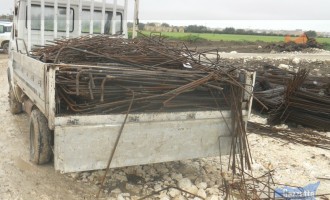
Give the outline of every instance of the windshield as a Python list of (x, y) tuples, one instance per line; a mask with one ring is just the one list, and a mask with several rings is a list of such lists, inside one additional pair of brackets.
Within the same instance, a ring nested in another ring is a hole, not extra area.
[(10, 26), (5, 26), (4, 28), (4, 32), (11, 32), (12, 27)]
[(0, 25), (0, 33), (2, 33), (11, 32), (11, 28), (13, 27), (9, 26)]

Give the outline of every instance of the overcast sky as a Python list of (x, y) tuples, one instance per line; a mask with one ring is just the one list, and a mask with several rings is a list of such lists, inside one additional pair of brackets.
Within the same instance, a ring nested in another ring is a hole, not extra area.
[[(222, 28), (230, 26), (237, 28), (255, 28), (278, 29), (300, 29), (307, 30), (311, 29), (319, 31), (330, 31), (330, 1), (328, 0), (240, 0), (151, 0), (140, 0), (140, 20), (144, 22), (153, 22), (151, 21), (165, 22), (176, 25), (183, 25), (196, 24)], [(1, 0), (0, 9), (1, 14), (12, 12), (13, 0)], [(133, 7), (134, 0), (129, 0), (130, 7), (129, 18), (132, 19)], [(114, 0), (106, 0), (110, 3)], [(117, 0), (122, 3), (125, 0)]]

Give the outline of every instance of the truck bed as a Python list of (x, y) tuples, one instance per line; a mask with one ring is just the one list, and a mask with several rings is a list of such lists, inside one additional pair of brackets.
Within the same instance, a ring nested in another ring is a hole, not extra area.
[[(50, 129), (54, 131), (54, 159), (55, 169), (64, 173), (71, 172), (101, 169), (105, 168), (120, 128), (124, 122), (125, 114), (97, 114), (87, 115), (74, 113), (62, 115), (56, 114), (56, 86), (55, 79), (58, 66), (44, 63), (21, 53), (13, 52), (13, 81), (16, 86), (44, 113), (48, 120)], [(232, 136), (230, 128), (232, 114), (230, 110), (216, 111), (166, 112), (134, 113), (130, 114), (126, 123), (110, 168), (119, 167), (154, 163), (197, 158), (224, 155), (230, 154)], [(251, 107), (251, 97), (246, 93), (243, 104), (243, 120), (247, 121)], [(254, 79), (253, 73), (246, 73), (246, 88), (251, 91)]]

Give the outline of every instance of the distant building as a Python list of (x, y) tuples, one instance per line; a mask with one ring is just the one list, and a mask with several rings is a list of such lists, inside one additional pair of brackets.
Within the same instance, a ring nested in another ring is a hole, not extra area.
[(9, 14), (5, 15), (0, 15), (0, 21), (12, 21), (13, 19), (13, 15), (7, 15)]
[(159, 23), (149, 23), (144, 26), (144, 30), (146, 31), (153, 32), (177, 32), (184, 33), (184, 27), (179, 27), (175, 26), (165, 27), (163, 26)]

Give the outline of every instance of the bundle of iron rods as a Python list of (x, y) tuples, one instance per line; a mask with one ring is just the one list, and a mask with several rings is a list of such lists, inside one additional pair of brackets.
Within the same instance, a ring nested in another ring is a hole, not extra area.
[(61, 110), (69, 109), (71, 112), (92, 114), (93, 113), (121, 113), (127, 110), (127, 107), (133, 92), (135, 96), (134, 106), (130, 112), (143, 112), (195, 110), (213, 110), (217, 109), (217, 105), (221, 105), (222, 109), (228, 107), (226, 100), (222, 93), (227, 93), (225, 84), (217, 81), (212, 74), (200, 72), (192, 72), (183, 70), (167, 69), (160, 71), (153, 69), (148, 70), (139, 68), (132, 68), (128, 66), (114, 67), (89, 66), (87, 67), (68, 66), (63, 64), (59, 66), (59, 70), (56, 76), (57, 85), (57, 89), (61, 102), (64, 103)]
[(198, 53), (190, 50), (182, 43), (175, 43), (148, 37), (131, 40), (120, 38), (112, 38), (100, 34), (99, 36), (87, 36), (71, 39), (56, 40), (54, 45), (50, 45), (32, 50), (32, 56), (47, 63), (54, 63), (59, 69), (56, 75), (56, 87), (58, 107), (57, 112), (62, 113), (70, 112), (84, 114), (102, 113), (104, 114), (125, 112), (133, 93), (135, 97), (131, 112), (181, 111), (230, 109), (230, 86), (235, 85), (243, 89), (243, 85), (239, 80), (238, 70), (230, 66), (220, 66), (217, 61), (211, 61), (205, 54), (210, 52)]
[[(297, 73), (285, 71), (276, 68), (258, 71), (256, 88), (254, 92), (255, 96), (269, 108), (270, 117), (269, 120), (271, 123), (290, 122), (300, 125), (311, 127), (319, 130), (323, 130), (327, 131), (330, 130), (330, 83), (329, 79), (309, 76), (309, 71), (304, 69), (299, 70)], [(258, 103), (256, 102), (256, 106), (258, 109)]]
[(268, 136), (273, 138), (282, 140), (286, 143), (289, 142), (295, 144), (303, 144), (301, 145), (316, 147), (324, 149), (330, 150), (330, 139), (327, 135), (316, 132), (311, 129), (301, 128), (292, 128), (288, 129), (277, 127), (275, 127), (258, 123), (253, 122), (249, 122), (248, 124), (248, 128), (249, 132), (252, 132), (259, 135)]
[[(254, 94), (256, 98), (257, 98), (267, 106), (269, 110), (267, 111), (270, 111), (277, 108), (277, 107), (283, 103), (285, 88), (286, 83), (294, 76), (294, 73), (290, 72), (271, 66), (266, 65), (266, 66), (262, 69), (257, 70), (256, 85), (255, 83)], [(257, 108), (262, 110), (264, 111), (262, 106), (257, 103), (259, 102), (254, 102), (254, 104)]]

